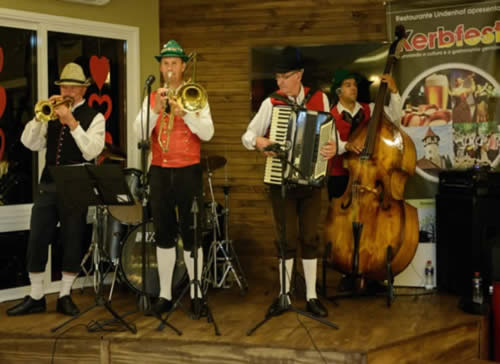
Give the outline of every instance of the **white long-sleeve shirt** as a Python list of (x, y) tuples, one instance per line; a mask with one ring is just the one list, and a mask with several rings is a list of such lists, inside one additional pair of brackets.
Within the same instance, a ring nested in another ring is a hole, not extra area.
[[(70, 132), (82, 154), (84, 159), (89, 161), (97, 157), (103, 150), (105, 142), (105, 121), (104, 116), (100, 113), (98, 113), (91, 122), (89, 128), (85, 131), (79, 124), (75, 129)], [(46, 147), (47, 143), (47, 133), (48, 123), (38, 121), (34, 118), (26, 124), (26, 125), (21, 136), (21, 142), (29, 149), (33, 151), (39, 151)], [(85, 103), (85, 99), (84, 99), (72, 107), (72, 111), (73, 111)]]
[[(262, 102), (258, 111), (249, 124), (246, 131), (241, 138), (244, 146), (249, 150), (255, 150), (257, 137), (265, 135), (271, 123), (272, 111), (274, 106), (271, 101), (270, 96)], [(298, 95), (296, 98), (291, 96), (287, 97), (297, 104), (301, 105), (305, 97), (303, 85), (302, 85)], [(327, 97), (323, 92), (323, 107), (325, 112), (329, 112), (329, 102)]]
[[(384, 107), (385, 114), (386, 114), (394, 125), (400, 126), (402, 114), (401, 101), (401, 97), (399, 93), (390, 93), (391, 96), (389, 105)], [(352, 113), (339, 102), (337, 105), (337, 109), (340, 114), (344, 111), (354, 117), (362, 107), (357, 101)], [(338, 138), (338, 150), (337, 154), (342, 154), (346, 152), (345, 146), (348, 141), (343, 141)], [(375, 103), (369, 103), (370, 111), (370, 115), (372, 115), (374, 109)]]
[[(214, 126), (208, 101), (206, 105), (201, 111), (194, 113), (187, 113), (182, 117), (189, 129), (203, 141), (208, 141), (214, 136)], [(159, 116), (147, 103), (147, 97), (145, 97), (141, 109), (137, 115), (134, 124), (134, 129), (138, 138), (143, 139), (145, 133), (142, 132), (146, 130), (146, 122), (147, 108), (149, 107), (150, 111), (149, 120), (149, 131), (147, 135), (149, 137), (156, 125), (157, 120)]]

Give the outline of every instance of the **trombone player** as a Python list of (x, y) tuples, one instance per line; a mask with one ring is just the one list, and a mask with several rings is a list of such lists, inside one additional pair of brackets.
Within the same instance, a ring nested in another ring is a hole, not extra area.
[(27, 265), (31, 286), (31, 292), (22, 302), (6, 311), (9, 316), (46, 312), (46, 303), (44, 295), (44, 273), (48, 258), (48, 245), (53, 240), (58, 222), (60, 222), (62, 253), (62, 281), (56, 311), (65, 315), (74, 316), (80, 312), (70, 297), (71, 287), (79, 270), (83, 253), (82, 246), (86, 222), (87, 208), (69, 208), (60, 201), (56, 193), (56, 187), (48, 167), (83, 163), (91, 161), (99, 155), (104, 148), (105, 126), (104, 116), (87, 105), (84, 96), (90, 81), (85, 77), (82, 67), (75, 63), (68, 63), (63, 69), (59, 80), (54, 83), (60, 87), (60, 95), (54, 95), (47, 101), (37, 102), (35, 118), (27, 123), (21, 137), (21, 142), (31, 151), (39, 151), (46, 148), (45, 165), (39, 184), (40, 193), (33, 206), (31, 215), (30, 230), (27, 252)]
[[(154, 224), (160, 288), (159, 298), (152, 307), (153, 313), (159, 315), (170, 311), (173, 305), (172, 294), (172, 279), (176, 261), (176, 244), (179, 231), (182, 238), (184, 250), (184, 258), (190, 281), (194, 280), (194, 259), (191, 255), (194, 240), (192, 204), (195, 196), (199, 204), (198, 211), (202, 211), (202, 169), (200, 163), (201, 141), (209, 141), (214, 133), (214, 127), (206, 95), (201, 87), (193, 83), (185, 83), (184, 78), (188, 57), (181, 46), (174, 40), (170, 40), (163, 46), (159, 55), (154, 57), (159, 61), (161, 75), (165, 85), (152, 92), (148, 106), (146, 97), (135, 121), (135, 129), (139, 137), (146, 135), (152, 136), (152, 160), (149, 174), (151, 210)], [(189, 104), (190, 112), (185, 111), (187, 107), (180, 96), (186, 88), (192, 88), (199, 97), (192, 100), (195, 106)], [(190, 294), (193, 312), (198, 313), (202, 308), (201, 291), (195, 296), (194, 288), (192, 284)], [(203, 249), (198, 248), (198, 279), (201, 280), (203, 257)], [(146, 122), (142, 126), (141, 115), (147, 115), (147, 108), (150, 109), (149, 131), (145, 132)], [(198, 228), (198, 242), (202, 234)], [(176, 208), (177, 207), (179, 220), (177, 223)]]

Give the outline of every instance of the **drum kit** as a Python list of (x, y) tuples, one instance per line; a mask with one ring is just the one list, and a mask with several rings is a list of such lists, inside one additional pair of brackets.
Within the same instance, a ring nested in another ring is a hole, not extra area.
[[(93, 232), (91, 244), (81, 263), (81, 267), (87, 279), (93, 278), (93, 283), (96, 293), (100, 292), (105, 277), (112, 268), (102, 269), (110, 266), (114, 269), (108, 301), (110, 301), (118, 277), (133, 291), (138, 294), (145, 294), (151, 297), (158, 297), (160, 290), (156, 253), (154, 226), (152, 220), (144, 222), (140, 195), (142, 187), (142, 172), (136, 168), (123, 169), (126, 183), (135, 201), (133, 205), (96, 206), (91, 218)], [(210, 199), (204, 203), (205, 209), (203, 225), (203, 249), (208, 252), (202, 275), (202, 287), (205, 293), (210, 286), (216, 288), (230, 288), (235, 281), (243, 294), (248, 290), (247, 282), (232, 243), (229, 237), (229, 186), (224, 185), (224, 207), (217, 203), (214, 196), (212, 180), (213, 171), (226, 165), (226, 158), (218, 156), (210, 156), (202, 159), (201, 164), (207, 175)], [(183, 242), (179, 234), (177, 244), (177, 256), (172, 285), (174, 296), (189, 282), (187, 271), (183, 258)], [(145, 272), (142, 271), (143, 262), (142, 251), (142, 233), (145, 224), (146, 260), (147, 262)], [(115, 154), (112, 160), (116, 160), (119, 156)], [(87, 262), (91, 258), (90, 270)], [(143, 276), (146, 282), (143, 286)], [(144, 293), (142, 287), (147, 287)]]

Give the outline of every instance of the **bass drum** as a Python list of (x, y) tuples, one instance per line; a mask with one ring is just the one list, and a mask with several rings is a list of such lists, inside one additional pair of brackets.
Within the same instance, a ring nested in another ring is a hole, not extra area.
[[(137, 293), (141, 294), (145, 293), (153, 297), (158, 297), (160, 292), (159, 278), (158, 271), (156, 253), (156, 247), (154, 226), (151, 220), (136, 226), (127, 236), (122, 246), (120, 264), (120, 270), (128, 286)], [(182, 240), (179, 236), (176, 248), (176, 264), (174, 270), (172, 285), (172, 292), (175, 298), (180, 291), (189, 281), (185, 264), (183, 258), (183, 245)], [(144, 293), (143, 287), (142, 272), (143, 261), (142, 258), (142, 230), (144, 225), (146, 225), (146, 238), (145, 242), (146, 246), (146, 264), (145, 277), (146, 288)]]

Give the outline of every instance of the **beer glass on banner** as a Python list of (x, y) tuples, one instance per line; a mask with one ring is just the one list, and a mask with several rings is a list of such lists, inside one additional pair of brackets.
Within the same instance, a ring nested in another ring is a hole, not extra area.
[(440, 109), (447, 109), (448, 101), (448, 95), (449, 85), (447, 76), (440, 74), (433, 74), (425, 79), (425, 84), (424, 89), (426, 100), (429, 105), (434, 104)]

